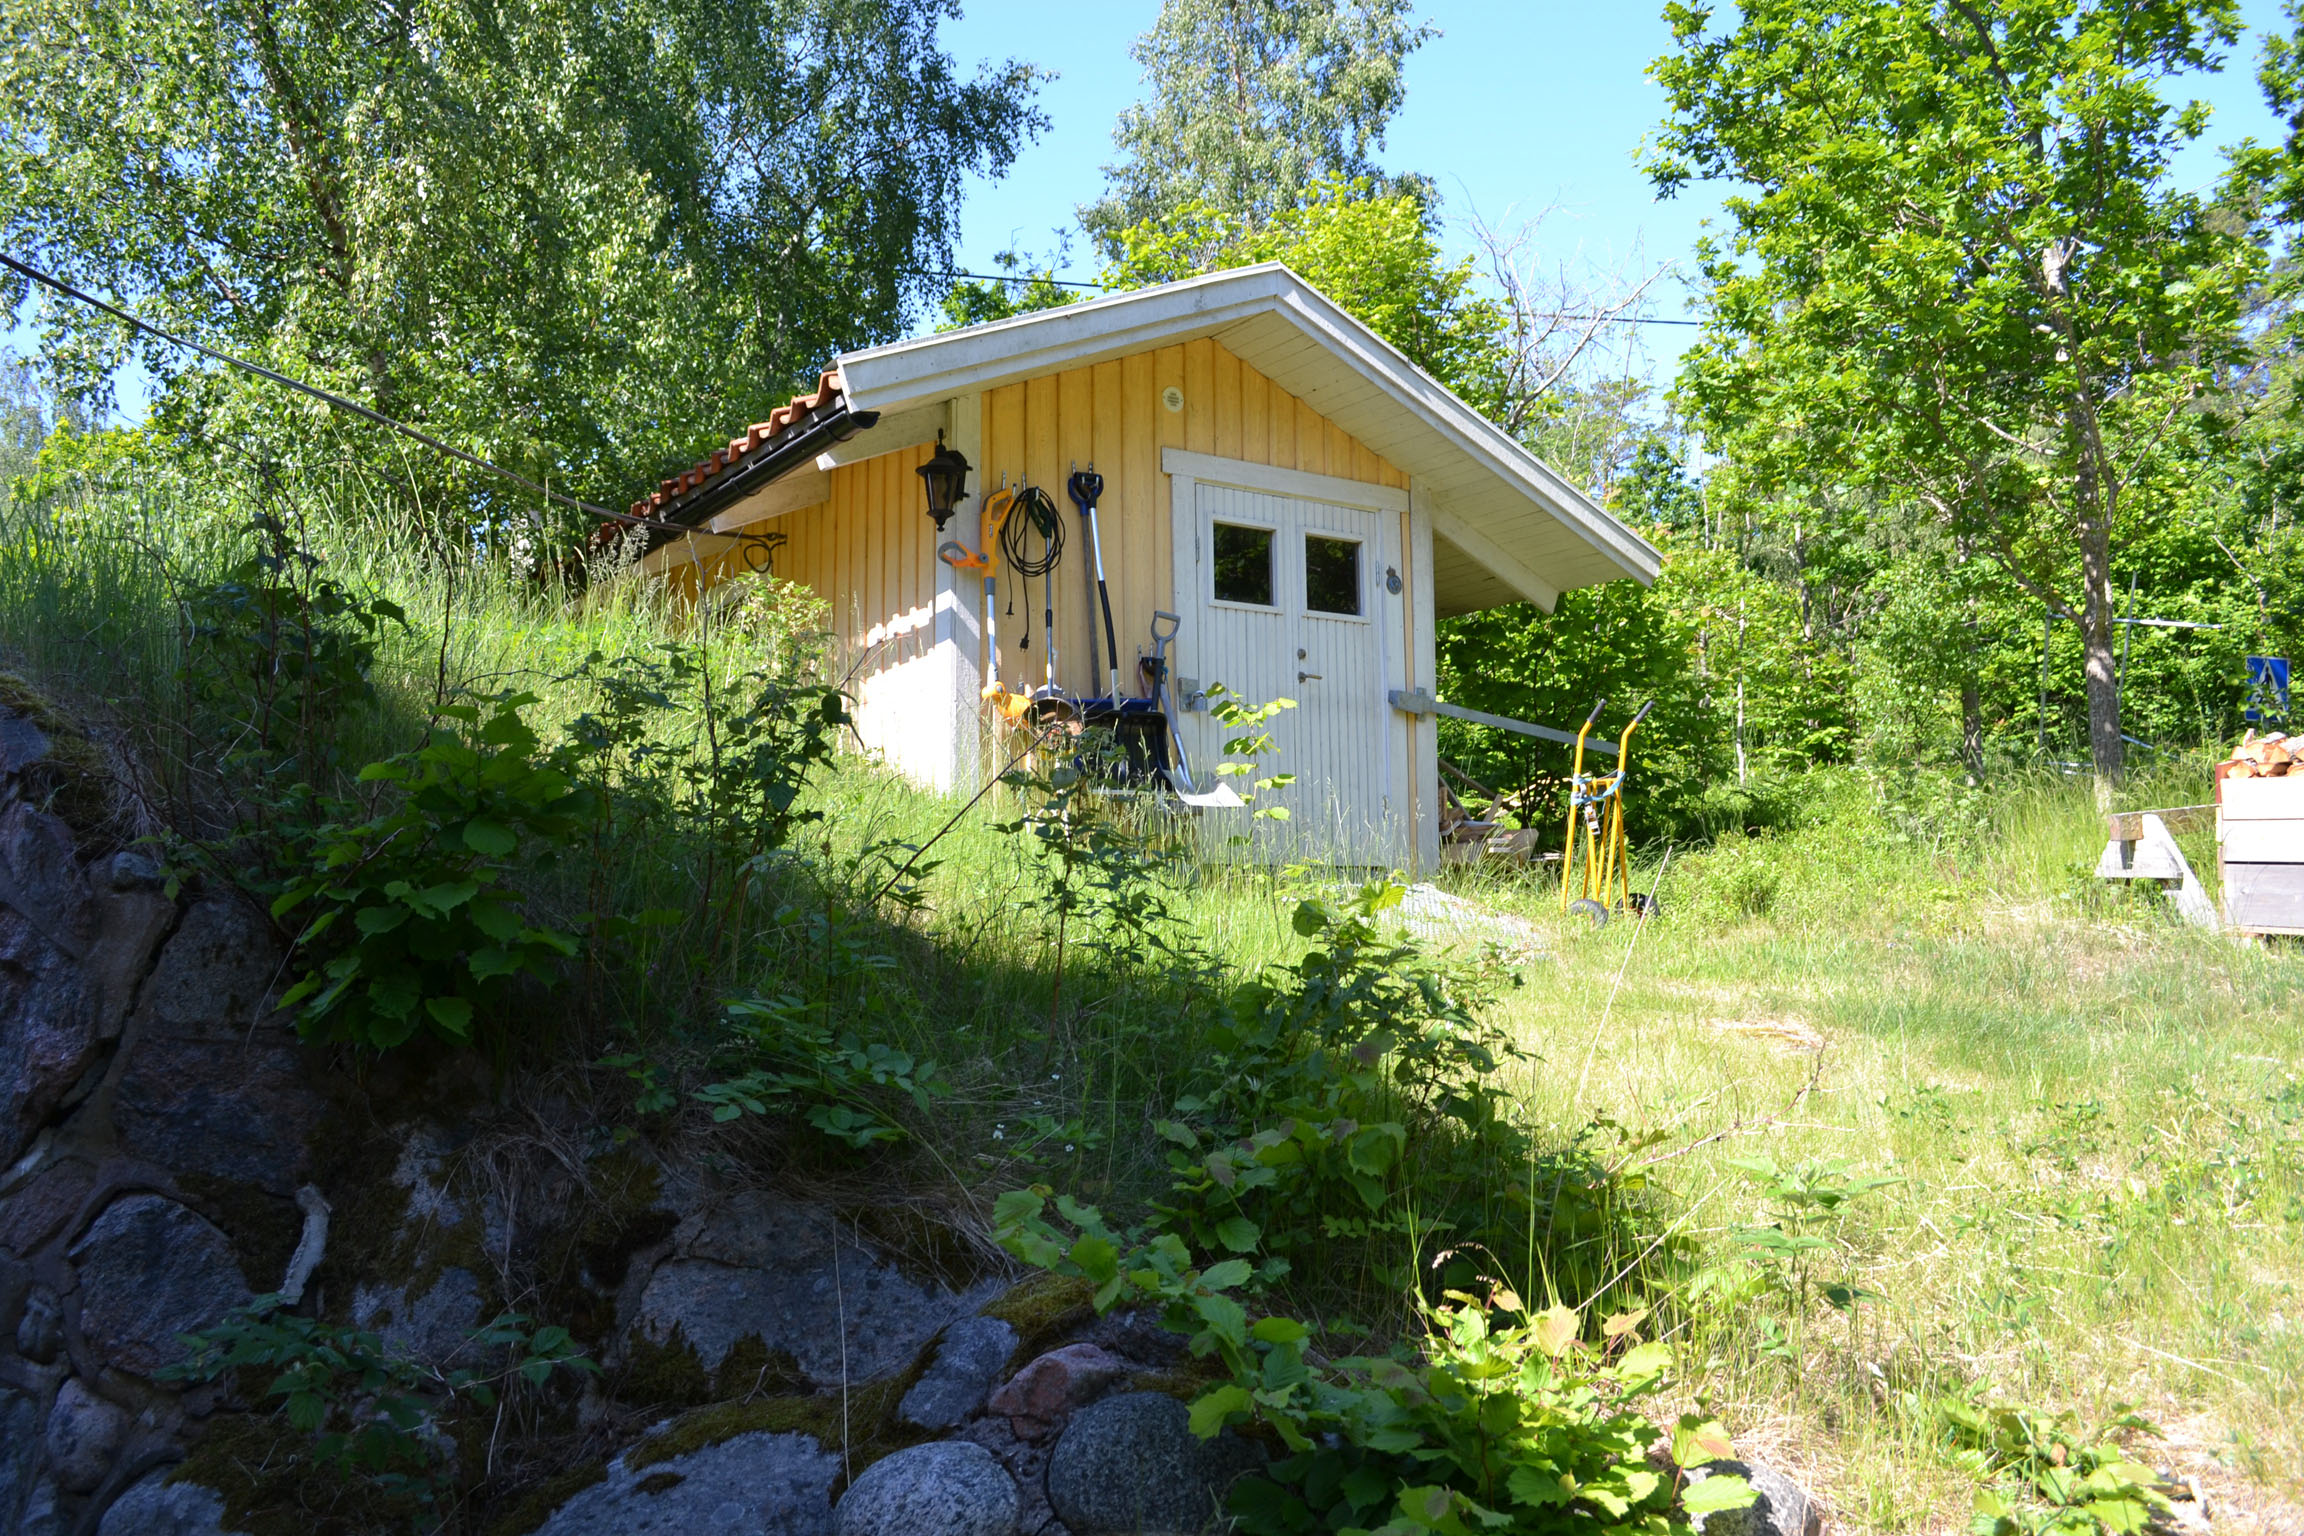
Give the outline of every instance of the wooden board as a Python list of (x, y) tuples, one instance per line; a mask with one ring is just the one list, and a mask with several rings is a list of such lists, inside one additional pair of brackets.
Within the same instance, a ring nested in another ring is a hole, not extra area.
[(2171, 834), (2180, 834), (2208, 823), (2217, 809), (2213, 804), (2163, 808), (2106, 815), (2107, 835), (2111, 841), (2133, 842), (2144, 836), (2143, 816), (2158, 816)]
[(2218, 789), (2221, 818), (2227, 823), (2240, 820), (2304, 820), (2304, 774), (2275, 778), (2228, 779), (2219, 781)]
[(2227, 920), (2233, 927), (2247, 931), (2304, 930), (2304, 864), (2265, 864), (2227, 861), (2223, 866), (2224, 903)]
[(2304, 821), (2235, 821), (2224, 828), (2223, 855), (2229, 861), (2252, 864), (2304, 864)]

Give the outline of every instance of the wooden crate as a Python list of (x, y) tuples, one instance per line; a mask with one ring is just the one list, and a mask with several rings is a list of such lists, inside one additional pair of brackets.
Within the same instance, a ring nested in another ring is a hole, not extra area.
[(2217, 833), (2226, 922), (2233, 928), (2246, 933), (2304, 935), (2304, 774), (2276, 778), (2218, 779)]

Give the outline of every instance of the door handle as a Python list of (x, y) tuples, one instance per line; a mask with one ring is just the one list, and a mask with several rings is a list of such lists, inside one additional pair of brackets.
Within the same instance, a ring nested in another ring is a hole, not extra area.
[(1299, 683), (1309, 680), (1324, 680), (1321, 674), (1303, 671), (1298, 671), (1297, 678)]

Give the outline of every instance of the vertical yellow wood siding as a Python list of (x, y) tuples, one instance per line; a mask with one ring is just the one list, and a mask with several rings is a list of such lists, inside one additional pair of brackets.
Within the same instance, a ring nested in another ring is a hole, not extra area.
[[(824, 599), (843, 673), (868, 648), (879, 647), (856, 676), (860, 679), (888, 671), (921, 654), (929, 645), (935, 587), (933, 526), (925, 516), (918, 470), (934, 449), (920, 444), (839, 468), (830, 475), (828, 500), (752, 526), (746, 532), (783, 534), (786, 542), (774, 552), (772, 567), (777, 576), (809, 585)], [(726, 572), (724, 566), (713, 570), (715, 580)]]
[[(1072, 468), (1094, 464), (1106, 482), (1098, 516), (1126, 690), (1135, 689), (1134, 657), (1147, 650), (1152, 611), (1175, 606), (1168, 478), (1160, 469), (1160, 451), (1170, 447), (1406, 489), (1404, 473), (1213, 340), (1203, 339), (989, 390), (982, 397), (982, 457), (971, 486), (989, 492), (1025, 477), (1049, 491), (1065, 523), (1068, 549), (1053, 578), (1061, 685), (1080, 693), (1103, 692), (1104, 678), (1089, 675), (1089, 623), (1102, 647), (1101, 619), (1090, 603), (1085, 572), (1093, 557), (1065, 485)], [(772, 561), (776, 575), (808, 584), (827, 600), (843, 673), (867, 648), (878, 647), (856, 676), (859, 683), (901, 667), (927, 650), (932, 633), (936, 539), (916, 471), (933, 450), (921, 444), (834, 470), (828, 500), (749, 528), (786, 536)], [(1045, 587), (1035, 580), (1027, 591), (1003, 569), (998, 597), (1001, 677), (1012, 686), (1037, 686), (1046, 676)], [(972, 515), (953, 521), (946, 535), (976, 547), (979, 531)], [(981, 602), (980, 576), (970, 572), (960, 585), (964, 602)], [(737, 568), (725, 553), (705, 566), (715, 581)], [(1170, 411), (1163, 397), (1171, 387), (1182, 392), (1181, 410)]]
[[(1103, 678), (1089, 676), (1088, 624), (1094, 621), (1098, 648), (1103, 644), (1100, 616), (1090, 609), (1082, 563), (1092, 558), (1065, 483), (1072, 467), (1094, 464), (1106, 482), (1098, 517), (1121, 654), (1123, 689), (1135, 688), (1134, 657), (1147, 650), (1152, 611), (1174, 607), (1168, 478), (1160, 469), (1160, 450), (1167, 446), (1406, 489), (1403, 473), (1213, 340), (1201, 340), (987, 391), (983, 397), (983, 460), (976, 481), (989, 491), (1025, 475), (1048, 490), (1065, 519), (1068, 543), (1064, 562), (1054, 575), (1060, 684), (1079, 693), (1103, 692)], [(1001, 677), (1010, 684), (1036, 685), (1044, 678), (1043, 583), (1033, 581), (1028, 597), (1003, 570), (998, 613)], [(1170, 386), (1182, 391), (1182, 411), (1169, 412), (1162, 396)], [(1029, 607), (1031, 647), (1019, 645)]]

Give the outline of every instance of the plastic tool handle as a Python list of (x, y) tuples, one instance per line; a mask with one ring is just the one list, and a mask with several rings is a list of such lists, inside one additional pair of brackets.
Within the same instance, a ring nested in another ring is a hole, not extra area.
[[(1155, 610), (1153, 615), (1152, 632), (1156, 639), (1172, 638), (1180, 631), (1181, 615), (1163, 610)], [(1163, 620), (1167, 621), (1167, 628), (1164, 632), (1160, 626)]]
[(1584, 724), (1586, 729), (1596, 724), (1608, 700), (1603, 696), (1597, 700)]
[(1638, 726), (1653, 709), (1655, 701), (1652, 699), (1642, 704), (1634, 716), (1627, 729)]

